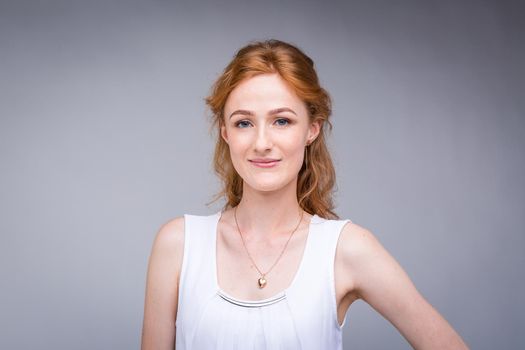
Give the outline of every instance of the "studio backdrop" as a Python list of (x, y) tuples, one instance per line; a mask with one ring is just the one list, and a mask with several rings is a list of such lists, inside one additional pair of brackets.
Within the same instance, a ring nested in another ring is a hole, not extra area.
[[(391, 254), (400, 262), (425, 298), (436, 307), (473, 349), (518, 349), (525, 344), (524, 270), (525, 224), (525, 89), (524, 6), (522, 1), (363, 1), (139, 1), (3, 0), (0, 8), (0, 349), (138, 349), (140, 345), (147, 263), (154, 236), (164, 222), (186, 213), (209, 215), (221, 209), (222, 201), (206, 206), (220, 187), (211, 167), (214, 138), (204, 100), (217, 76), (239, 48), (252, 40), (275, 38), (296, 44), (314, 60), (322, 84), (333, 99), (333, 128), (328, 137), (337, 172), (336, 213), (371, 230)], [(344, 349), (406, 349), (410, 347), (393, 326), (362, 301), (351, 305), (344, 330)]]

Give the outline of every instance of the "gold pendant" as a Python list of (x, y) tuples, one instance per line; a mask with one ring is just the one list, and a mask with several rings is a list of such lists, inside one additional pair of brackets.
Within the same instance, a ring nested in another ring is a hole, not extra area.
[(258, 279), (258, 281), (259, 288), (261, 288), (261, 289), (265, 287), (267, 283), (266, 278), (265, 280), (264, 276)]

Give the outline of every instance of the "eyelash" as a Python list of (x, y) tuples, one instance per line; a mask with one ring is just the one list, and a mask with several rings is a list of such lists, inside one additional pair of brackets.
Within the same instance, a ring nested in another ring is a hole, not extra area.
[[(276, 122), (281, 121), (286, 121), (286, 125), (289, 125), (290, 124), (290, 120), (286, 118), (280, 118), (276, 120)], [(286, 126), (284, 125), (279, 125), (282, 126)]]
[(235, 123), (235, 127), (240, 128), (245, 128), (240, 126), (240, 125), (244, 123), (245, 123), (249, 122), (245, 120), (241, 120)]
[[(275, 120), (275, 122), (284, 121), (287, 123), (284, 125), (277, 125), (279, 126), (283, 126), (283, 127), (292, 123), (291, 122), (288, 118), (279, 118)], [(235, 123), (235, 127), (240, 128), (245, 128), (240, 126), (240, 125), (244, 123), (249, 123), (249, 121), (247, 120), (241, 120)]]

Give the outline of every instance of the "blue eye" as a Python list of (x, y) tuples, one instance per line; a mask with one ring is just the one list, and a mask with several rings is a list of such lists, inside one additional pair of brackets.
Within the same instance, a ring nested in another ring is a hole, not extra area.
[(289, 120), (284, 118), (281, 118), (276, 120), (277, 125), (281, 126), (285, 126), (289, 124), (290, 122)]
[(244, 128), (248, 127), (250, 123), (249, 122), (245, 120), (242, 120), (235, 123), (236, 128), (237, 127), (240, 128)]

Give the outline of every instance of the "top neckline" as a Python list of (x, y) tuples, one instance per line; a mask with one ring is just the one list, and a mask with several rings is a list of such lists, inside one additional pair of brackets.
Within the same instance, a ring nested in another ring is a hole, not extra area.
[(315, 214), (310, 219), (306, 241), (298, 268), (289, 286), (283, 290), (267, 298), (256, 300), (252, 300), (240, 299), (231, 295), (226, 292), (219, 286), (218, 280), (217, 247), (218, 224), (222, 215), (222, 211), (218, 211), (213, 217), (214, 219), (212, 232), (214, 232), (212, 246), (213, 244), (212, 257), (214, 276), (214, 281), (217, 292), (222, 298), (237, 305), (247, 307), (257, 307), (270, 305), (284, 299), (286, 297), (286, 293), (295, 285), (297, 280), (303, 269), (304, 261), (309, 249), (310, 236), (312, 231), (312, 224), (317, 222), (320, 217)]

